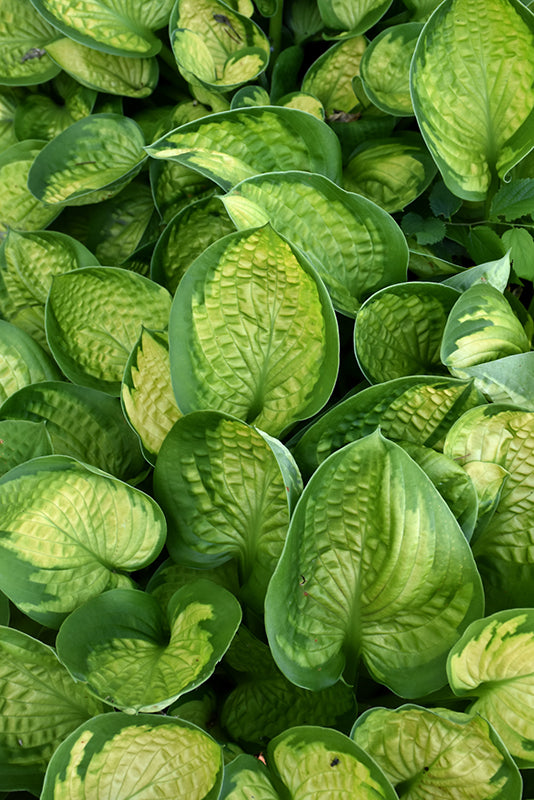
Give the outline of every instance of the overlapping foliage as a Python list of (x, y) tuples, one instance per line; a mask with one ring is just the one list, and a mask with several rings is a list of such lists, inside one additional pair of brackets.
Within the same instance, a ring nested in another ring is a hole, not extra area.
[(534, 651), (534, 302), (534, 14), (521, 0), (449, 0), (95, 0), (0, 0), (0, 728), (0, 796), (29, 793), (47, 800), (154, 799), (212, 800), (341, 798), (518, 800), (534, 796)]

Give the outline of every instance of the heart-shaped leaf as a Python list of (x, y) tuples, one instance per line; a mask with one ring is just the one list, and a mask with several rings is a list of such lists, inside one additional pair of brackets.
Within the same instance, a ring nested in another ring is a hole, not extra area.
[(519, 0), (489, 0), (484, 6), (484, 16), (480, 17), (478, 0), (447, 0), (429, 19), (417, 43), (411, 67), (411, 87), (414, 109), (420, 129), (449, 189), (460, 198), (473, 201), (483, 201), (489, 189), (530, 151), (534, 134), (534, 51), (532, 44), (534, 16)]
[(340, 178), (341, 158), (339, 143), (333, 131), (323, 122), (303, 111), (273, 106), (263, 106), (256, 108), (238, 108), (192, 121), (169, 133), (145, 149), (151, 157), (171, 159), (191, 168), (217, 183), (226, 191), (242, 180), (258, 174), (283, 169), (300, 170), (323, 174), (335, 181)]
[(222, 782), (222, 755), (220, 746), (207, 734), (195, 726), (177, 718), (146, 714), (130, 715), (122, 713), (110, 713), (98, 716), (81, 726), (60, 745), (54, 754), (47, 769), (41, 800), (58, 800), (65, 797), (74, 800), (107, 795), (117, 800), (128, 800), (133, 797), (146, 798), (161, 796), (171, 797), (175, 800), (217, 800)]
[(482, 585), (468, 544), (448, 507), (425, 474), (403, 450), (377, 433), (348, 445), (327, 459), (317, 470), (306, 487), (292, 517), (286, 545), (269, 586), (266, 599), (266, 628), (273, 656), (286, 676), (298, 685), (315, 690), (335, 683), (341, 676), (353, 684), (361, 658), (374, 678), (402, 696), (415, 697), (436, 690), (446, 682), (445, 665), (448, 651), (468, 624), (483, 613)]
[(285, 236), (308, 257), (327, 287), (335, 308), (348, 316), (354, 316), (364, 299), (379, 288), (405, 280), (408, 252), (405, 238), (391, 216), (367, 199), (343, 190), (322, 176), (289, 171), (256, 176), (241, 182), (223, 198), (226, 207), (237, 227), (241, 229), (270, 222), (276, 231)]
[(103, 705), (82, 686), (75, 683), (61, 664), (51, 648), (19, 631), (0, 626), (0, 693), (2, 697), (2, 714), (0, 718), (0, 790), (27, 790), (35, 794), (39, 794), (47, 764), (54, 751), (66, 736), (87, 720), (103, 711)]
[(90, 267), (55, 276), (46, 304), (45, 323), (50, 349), (63, 372), (74, 382), (119, 396), (124, 371), (131, 351), (138, 339), (142, 326), (156, 330), (166, 328), (172, 299), (167, 291), (148, 279), (124, 269), (108, 267)]
[(472, 623), (461, 638), (451, 650), (447, 667), (451, 686), (457, 695), (476, 698), (469, 708), (469, 712), (487, 719), (494, 727), (520, 767), (532, 768), (534, 761), (534, 710), (531, 697), (534, 691), (534, 681), (532, 673), (532, 661), (534, 657), (534, 611), (529, 608), (502, 611)]
[(283, 548), (289, 522), (290, 507), (296, 500), (301, 489), (300, 476), (287, 450), (240, 420), (219, 413), (207, 411), (186, 415), (175, 424), (163, 443), (156, 464), (154, 476), (154, 493), (166, 515), (169, 526), (167, 545), (176, 562), (195, 567), (216, 566), (232, 558), (238, 561), (241, 587), (240, 596), (261, 613), (267, 585)]
[(321, 408), (331, 394), (338, 368), (338, 334), (332, 307), (324, 287), (303, 255), (267, 225), (262, 228), (230, 234), (209, 247), (191, 266), (179, 285), (173, 302), (169, 324), (170, 360), (173, 386), (178, 406), (183, 413), (210, 408), (234, 415), (276, 436), (297, 420), (309, 417)]
[(0, 588), (29, 617), (51, 627), (57, 627), (69, 613), (90, 598), (113, 586), (124, 574), (141, 568), (152, 562), (161, 550), (165, 537), (165, 520), (157, 504), (145, 494), (96, 469), (65, 456), (44, 456), (17, 467), (0, 479)]
[(142, 711), (155, 712), (166, 708), (180, 696), (201, 684), (210, 676), (226, 650), (240, 623), (241, 609), (235, 597), (223, 588), (204, 579), (184, 586), (175, 593), (164, 612), (153, 596), (144, 592), (127, 589), (114, 589), (90, 600), (71, 614), (62, 625), (57, 638), (58, 655), (75, 679), (86, 682), (91, 691), (108, 703), (130, 713)]

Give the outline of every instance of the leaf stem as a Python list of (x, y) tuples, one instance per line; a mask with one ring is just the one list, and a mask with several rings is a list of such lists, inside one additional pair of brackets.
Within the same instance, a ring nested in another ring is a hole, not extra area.
[(271, 43), (271, 50), (270, 69), (271, 73), (280, 51), (281, 45), (283, 14), (283, 8), (284, 4), (283, 0), (278, 0), (276, 13), (269, 19), (269, 39)]

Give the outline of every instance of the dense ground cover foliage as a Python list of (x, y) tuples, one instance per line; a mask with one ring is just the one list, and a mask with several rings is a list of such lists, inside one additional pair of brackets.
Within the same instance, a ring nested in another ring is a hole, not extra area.
[(313, 798), (517, 800), (534, 796), (534, 359), (532, 351), (534, 255), (534, 15), (521, 0), (348, 0), (0, 0), (0, 795), (61, 800), (181, 798), (185, 800), (309, 800)]

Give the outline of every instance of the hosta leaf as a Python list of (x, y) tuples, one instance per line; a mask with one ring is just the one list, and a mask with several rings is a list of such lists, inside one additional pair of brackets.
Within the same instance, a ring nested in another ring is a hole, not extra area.
[(255, 79), (266, 68), (270, 53), (269, 41), (259, 27), (247, 17), (232, 10), (229, 5), (218, 0), (177, 0), (170, 18), (169, 27), (172, 49), (181, 72), (188, 80), (191, 75), (208, 87), (226, 91)]
[(321, 120), (324, 120), (325, 114), (322, 103), (313, 95), (301, 92), (293, 92), (280, 98), (279, 105), (288, 108), (292, 108), (306, 112)]
[(232, 98), (231, 105), (231, 110), (238, 108), (242, 108), (258, 106), (270, 106), (270, 98), (268, 92), (262, 87), (258, 85), (247, 85), (236, 91)]
[(0, 788), (15, 790), (27, 789), (35, 794), (39, 793), (47, 764), (53, 752), (63, 739), (80, 725), (103, 710), (102, 704), (90, 695), (85, 688), (74, 683), (66, 670), (59, 662), (54, 651), (49, 647), (19, 631), (0, 626), (0, 693), (2, 697), (2, 715), (0, 719)]
[(60, 377), (59, 373), (53, 361), (29, 335), (15, 326), (3, 320), (0, 320), (0, 405), (9, 397), (23, 387), (44, 380), (53, 380)]
[(336, 730), (311, 726), (289, 728), (269, 743), (267, 754), (268, 763), (276, 776), (284, 784), (281, 796), (296, 800), (311, 800), (320, 796), (327, 798), (353, 797), (363, 800), (394, 800), (396, 795), (391, 785), (373, 759), (349, 738)]
[(81, 86), (67, 75), (61, 75), (53, 82), (54, 92), (59, 95), (57, 103), (52, 97), (39, 94), (30, 94), (21, 101), (16, 110), (14, 123), (16, 134), (19, 140), (28, 139), (37, 139), (50, 140), (76, 121), (90, 114), (94, 106), (97, 95), (95, 91)]
[(495, 403), (468, 411), (453, 426), (447, 436), (444, 452), (471, 472), (470, 465), (474, 462), (483, 471), (489, 472), (497, 464), (508, 476), (504, 482), (502, 473), (498, 482), (500, 493), (494, 515), (480, 532), (476, 531), (472, 544), (474, 554), (483, 579), (489, 611), (525, 606), (532, 603), (532, 552), (534, 524), (534, 413), (514, 407)]
[(255, 678), (239, 685), (227, 696), (221, 711), (221, 723), (233, 740), (261, 746), (291, 725), (321, 725), (331, 727), (341, 727), (344, 720), (353, 719), (356, 713), (355, 697), (352, 688), (341, 682), (322, 690), (314, 692), (295, 686), (282, 675), (278, 675), (261, 679)]
[(479, 390), (489, 397), (492, 402), (514, 404), (534, 412), (534, 352), (529, 352), (509, 356), (463, 369), (467, 376), (473, 378)]
[(272, 778), (267, 769), (259, 759), (249, 755), (241, 754), (225, 767), (223, 785), (220, 800), (240, 800), (245, 797), (253, 797), (259, 800), (280, 800), (280, 795), (273, 785)]
[(145, 711), (155, 712), (164, 709), (180, 696), (204, 682), (211, 674), (233, 638), (241, 618), (241, 609), (235, 597), (223, 588), (204, 580), (184, 586), (173, 595), (165, 613), (151, 594), (129, 589), (114, 589), (90, 600), (71, 614), (62, 625), (57, 638), (58, 655), (75, 679), (86, 682), (90, 690), (106, 702), (130, 713)]
[(461, 291), (464, 291), (475, 283), (489, 283), (501, 292), (504, 292), (508, 284), (510, 275), (510, 254), (506, 253), (502, 258), (463, 270), (457, 274), (445, 279), (442, 283), (453, 287)]
[(206, 411), (183, 417), (174, 426), (163, 443), (157, 461), (154, 476), (154, 493), (167, 517), (169, 528), (167, 546), (171, 555), (177, 562), (195, 567), (211, 567), (219, 565), (232, 558), (238, 561), (241, 587), (240, 596), (249, 604), (261, 611), (267, 585), (282, 550), (289, 522), (289, 498), (296, 499), (301, 488), (300, 478), (288, 452), (277, 453), (257, 430), (234, 418), (214, 412)]
[(0, 420), (0, 476), (16, 466), (32, 458), (47, 455), (51, 455), (53, 451), (51, 441), (44, 424), (20, 420)]
[(308, 482), (291, 520), (286, 545), (269, 586), (266, 599), (266, 629), (274, 658), (286, 676), (298, 685), (314, 690), (334, 684), (341, 676), (354, 683), (361, 658), (374, 678), (402, 696), (421, 696), (444, 685), (447, 652), (467, 625), (483, 613), (483, 596), (481, 582), (467, 542), (448, 507), (425, 474), (401, 448), (376, 433), (344, 447), (324, 462)]
[(118, 399), (96, 390), (61, 381), (45, 381), (27, 386), (13, 394), (0, 408), (0, 417), (4, 419), (23, 420), (34, 423), (44, 423), (55, 453), (71, 456), (105, 471), (124, 481), (132, 481), (139, 478), (145, 466), (136, 437), (124, 419)]
[(386, 12), (391, 4), (391, 0), (317, 0), (317, 4), (324, 23), (327, 28), (344, 31), (348, 31), (353, 35), (363, 33), (373, 26)]
[(348, 398), (332, 408), (307, 429), (292, 450), (304, 476), (308, 476), (334, 451), (353, 441), (369, 434), (379, 427), (385, 436), (394, 440), (410, 441), (423, 446), (442, 449), (445, 436), (454, 421), (470, 408), (484, 403), (484, 398), (474, 386), (473, 382), (432, 376), (414, 376), (397, 379), (370, 387)]
[(59, 36), (57, 30), (46, 22), (32, 7), (30, 2), (18, 0), (2, 0), (2, 12), (0, 22), (0, 84), (9, 85), (29, 85), (43, 83), (53, 78), (60, 72), (60, 68), (51, 60), (46, 51), (48, 44)]
[(153, 464), (165, 437), (176, 421), (181, 415), (176, 403), (172, 389), (170, 369), (168, 339), (166, 334), (143, 329), (139, 339), (133, 349), (126, 366), (121, 389), (121, 401), (128, 420), (138, 435), (147, 459)]
[(474, 622), (451, 650), (447, 667), (451, 686), (457, 695), (476, 698), (469, 709), (470, 713), (477, 714), (486, 719), (493, 725), (519, 766), (532, 768), (534, 760), (534, 681), (532, 673), (532, 661), (534, 657), (534, 611), (529, 608), (498, 612), (487, 618)]
[(119, 55), (114, 55), (87, 47), (69, 38), (60, 38), (47, 46), (47, 52), (60, 67), (65, 70), (82, 85), (98, 91), (129, 97), (141, 98), (149, 96), (157, 85), (159, 73), (158, 63), (155, 58), (131, 58)]
[(461, 377), (468, 376), (464, 368), (491, 361), (508, 356), (524, 353), (530, 350), (530, 341), (521, 323), (500, 291), (488, 283), (476, 283), (463, 292), (452, 309), (446, 324), (441, 345), (441, 359), (454, 375)]
[(187, 269), (200, 254), (211, 244), (229, 233), (235, 231), (235, 227), (228, 216), (225, 208), (219, 198), (207, 197), (189, 204), (170, 221), (156, 243), (151, 262), (151, 278), (166, 287), (173, 295)]
[(355, 352), (361, 369), (370, 383), (378, 383), (407, 375), (441, 373), (445, 372), (440, 359), (440, 346), (448, 315), (459, 296), (457, 290), (434, 283), (412, 282), (388, 287), (376, 293), (364, 303), (358, 312), (354, 332)]
[(413, 105), (420, 129), (449, 189), (464, 200), (483, 201), (491, 185), (498, 176), (502, 178), (531, 149), (534, 130), (534, 19), (531, 12), (518, 0), (490, 0), (484, 7), (484, 15), (480, 17), (478, 0), (446, 0), (430, 18), (417, 43), (411, 69), (411, 88)]
[(171, 375), (177, 403), (182, 412), (211, 408), (232, 414), (276, 436), (297, 420), (309, 417), (322, 407), (332, 391), (338, 368), (338, 337), (331, 304), (324, 288), (303, 256), (267, 225), (262, 228), (230, 234), (212, 245), (191, 266), (179, 285), (173, 302), (169, 325)]
[(47, 456), (31, 461), (12, 470), (0, 480), (0, 589), (29, 617), (51, 627), (57, 627), (70, 612), (87, 600), (112, 587), (119, 575), (136, 570), (152, 562), (162, 548), (165, 536), (165, 522), (161, 510), (148, 496), (100, 471), (65, 456)]
[(45, 315), (47, 335), (50, 347), (60, 367), (72, 381), (116, 395), (120, 394), (121, 381), (131, 351), (138, 339), (142, 326), (157, 330), (167, 326), (171, 300), (167, 291), (146, 278), (123, 269), (108, 267), (88, 267), (55, 277), (48, 298)]
[(195, 726), (172, 717), (144, 714), (133, 716), (121, 713), (110, 713), (96, 717), (80, 727), (64, 741), (56, 751), (48, 766), (41, 800), (88, 800), (92, 797), (113, 796), (114, 800), (128, 800), (133, 797), (154, 800), (158, 797), (171, 797), (175, 800), (217, 800), (222, 780), (222, 756), (220, 746), (208, 735)]
[(262, 174), (244, 181), (224, 196), (223, 201), (236, 226), (241, 229), (270, 222), (277, 231), (305, 253), (326, 285), (336, 309), (349, 316), (354, 316), (364, 298), (383, 286), (405, 280), (408, 252), (405, 238), (392, 217), (366, 198), (344, 191), (324, 177), (300, 172)]
[(237, 594), (238, 589), (237, 564), (233, 561), (226, 562), (218, 567), (198, 569), (184, 566), (167, 558), (152, 575), (146, 586), (146, 591), (153, 595), (161, 607), (165, 610), (174, 593), (186, 584), (202, 579), (206, 579), (227, 589), (233, 594)]
[(332, 45), (308, 68), (301, 85), (302, 91), (316, 96), (321, 102), (328, 117), (340, 111), (350, 112), (360, 105), (352, 87), (352, 78), (359, 73), (361, 59), (367, 45), (364, 36), (356, 36)]
[(343, 185), (345, 189), (366, 196), (388, 212), (393, 213), (402, 209), (414, 200), (428, 187), (436, 172), (434, 163), (422, 139), (416, 135), (405, 135), (365, 143), (357, 148), (345, 168), (343, 175)]
[(414, 112), (411, 99), (409, 80), (410, 64), (417, 41), (423, 27), (421, 23), (412, 22), (391, 26), (375, 37), (363, 56), (361, 66), (361, 77), (365, 91), (371, 101), (384, 112), (398, 116), (412, 116)]
[(45, 145), (44, 141), (31, 139), (19, 142), (9, 147), (0, 154), (0, 239), (4, 237), (8, 229), (14, 228), (20, 231), (31, 231), (47, 227), (60, 211), (47, 206), (34, 196), (28, 189), (27, 182), (30, 169), (37, 155), (41, 152)]
[(244, 179), (264, 172), (293, 169), (321, 173), (335, 181), (340, 177), (341, 158), (339, 143), (333, 131), (323, 122), (302, 111), (272, 106), (238, 108), (193, 121), (167, 134), (146, 149), (149, 155), (158, 158), (169, 158), (193, 169), (219, 184), (225, 191)]
[(174, 161), (152, 160), (149, 168), (150, 180), (154, 203), (161, 218), (164, 223), (171, 221), (179, 212), (190, 204), (194, 199), (210, 198), (216, 189), (215, 184), (196, 171)]
[(32, 4), (43, 17), (66, 36), (82, 44), (100, 51), (117, 55), (144, 56), (155, 55), (161, 49), (161, 41), (151, 32), (166, 25), (174, 0), (145, 0), (142, 4), (121, 0), (81, 0), (74, 8), (63, 0), (31, 0)]
[(427, 709), (412, 705), (405, 705), (396, 709), (374, 708), (362, 715), (355, 724), (351, 736), (379, 765), (397, 790), (401, 800), (426, 800), (433, 795), (445, 800), (520, 800), (522, 784), (520, 774), (510, 755), (487, 721), (481, 717), (438, 709)]
[(94, 114), (76, 122), (46, 145), (36, 157), (28, 174), (28, 187), (36, 199), (50, 205), (64, 204), (71, 205), (84, 205), (112, 197), (138, 173), (146, 157), (143, 150), (144, 138), (141, 129), (132, 119), (115, 114)]

